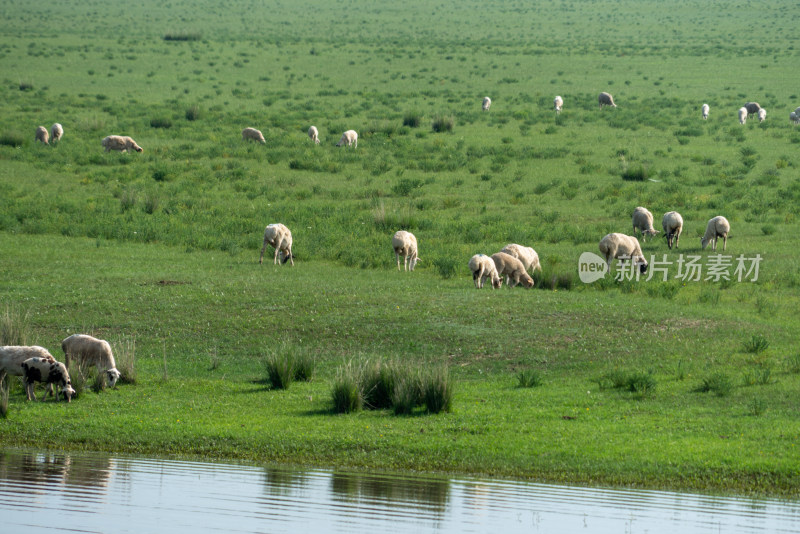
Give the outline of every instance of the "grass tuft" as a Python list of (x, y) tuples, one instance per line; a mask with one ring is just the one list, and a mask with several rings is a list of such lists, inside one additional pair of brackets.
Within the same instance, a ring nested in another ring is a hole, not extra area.
[(715, 372), (708, 376), (703, 378), (701, 384), (694, 391), (703, 393), (710, 392), (717, 396), (722, 397), (730, 395), (733, 390), (734, 386), (733, 382), (727, 374), (723, 372)]
[(120, 376), (118, 383), (135, 384), (137, 380), (137, 373), (135, 363), (136, 358), (135, 351), (135, 338), (128, 338), (118, 341), (115, 345), (115, 360)]
[(7, 131), (0, 134), (0, 145), (4, 146), (8, 146), (16, 148), (21, 147), (24, 143), (25, 137), (22, 133), (15, 131)]
[(428, 412), (436, 414), (442, 412), (449, 412), (452, 410), (453, 390), (453, 384), (450, 378), (448, 368), (444, 366), (439, 366), (422, 373), (421, 380), (421, 387), (423, 394), (425, 406)]
[(364, 399), (361, 387), (361, 369), (351, 362), (349, 362), (344, 366), (339, 368), (337, 372), (331, 392), (334, 410), (337, 413), (351, 413), (360, 411), (364, 404)]
[(522, 388), (529, 388), (538, 387), (543, 384), (543, 378), (541, 373), (535, 369), (519, 371), (516, 376), (517, 380), (517, 387)]
[(450, 132), (453, 130), (455, 122), (454, 118), (449, 116), (437, 116), (432, 123), (432, 127), (433, 131), (439, 133), (446, 132)]
[(7, 305), (4, 312), (0, 316), (0, 345), (28, 345), (32, 334), (32, 328), (30, 322), (30, 311), (23, 312), (11, 306)]
[(769, 347), (770, 343), (765, 337), (759, 334), (755, 334), (750, 339), (743, 342), (743, 347), (745, 352), (755, 354), (759, 354), (765, 351)]

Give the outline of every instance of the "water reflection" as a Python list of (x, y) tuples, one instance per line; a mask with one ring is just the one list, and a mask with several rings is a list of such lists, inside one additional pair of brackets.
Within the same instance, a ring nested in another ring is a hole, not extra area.
[(499, 481), (459, 479), (430, 476), (391, 476), (359, 472), (337, 472), (141, 458), (111, 457), (100, 455), (7, 451), (0, 454), (0, 533), (60, 531), (89, 532), (251, 532), (255, 533), (420, 532), (468, 532), (615, 533), (711, 533), (800, 532), (800, 502), (724, 498), (663, 492), (593, 489)]

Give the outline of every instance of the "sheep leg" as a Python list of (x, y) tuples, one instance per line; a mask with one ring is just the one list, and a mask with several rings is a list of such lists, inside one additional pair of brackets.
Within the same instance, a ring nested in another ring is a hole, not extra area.
[(400, 270), (399, 255), (399, 253), (396, 249), (396, 258), (398, 271)]
[(474, 285), (476, 289), (480, 289), (479, 285), (479, 281), (480, 277), (479, 271), (473, 271), (473, 279)]
[(26, 386), (25, 384), (26, 390), (27, 400), (29, 401), (33, 400), (34, 401), (36, 400), (35, 393), (33, 390), (33, 384), (31, 383), (27, 383), (26, 381)]
[(281, 250), (277, 247), (275, 248), (274, 261), (274, 265), (277, 265), (279, 252)]
[(262, 264), (264, 253), (266, 249), (267, 245), (267, 241), (265, 240), (260, 253), (259, 264)]
[(727, 239), (727, 235), (724, 235), (723, 238), (723, 251), (727, 250), (726, 249)]

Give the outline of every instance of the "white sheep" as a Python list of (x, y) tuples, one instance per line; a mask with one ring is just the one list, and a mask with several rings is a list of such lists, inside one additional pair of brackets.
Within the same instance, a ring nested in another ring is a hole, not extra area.
[(411, 233), (406, 231), (400, 230), (393, 235), (392, 242), (392, 246), (396, 256), (398, 270), (400, 270), (399, 258), (402, 254), (404, 258), (404, 270), (408, 270), (413, 271), (416, 265), (420, 260), (418, 253), (417, 238)]
[(43, 126), (37, 126), (35, 133), (35, 141), (39, 141), (46, 145), (49, 144), (49, 134), (47, 129)]
[(762, 108), (760, 109), (759, 109), (757, 113), (758, 115), (759, 121), (762, 122), (766, 119), (766, 113), (767, 115), (766, 109)]
[(617, 107), (615, 103), (612, 95), (606, 92), (601, 92), (598, 97), (599, 106), (601, 109), (603, 105), (608, 105), (616, 108)]
[(748, 115), (747, 110), (744, 106), (738, 110), (738, 116), (740, 124), (744, 125), (746, 123), (747, 117)]
[(35, 382), (43, 382), (46, 386), (45, 394), (41, 401), (43, 401), (47, 398), (48, 394), (53, 394), (53, 385), (56, 386), (54, 395), (57, 402), (59, 399), (59, 393), (63, 392), (68, 403), (76, 392), (71, 385), (70, 377), (66, 367), (63, 363), (46, 358), (34, 357), (24, 361), (21, 365), (28, 400), (36, 400), (34, 389)]
[(704, 103), (701, 108), (702, 112), (702, 117), (703, 119), (707, 119), (709, 114), (710, 109), (709, 105)]
[(274, 223), (265, 227), (264, 238), (259, 260), (259, 264), (262, 264), (263, 256), (268, 244), (275, 249), (274, 258), (274, 264), (278, 263), (279, 255), (281, 260), (280, 263), (286, 263), (288, 260), (292, 266), (294, 266), (292, 250), (292, 235), (289, 229), (284, 225), (280, 223)]
[(246, 141), (250, 140), (258, 142), (262, 144), (266, 144), (266, 142), (262, 132), (257, 129), (251, 127), (247, 127), (242, 130), (242, 140)]
[(491, 279), (492, 288), (499, 289), (502, 285), (502, 279), (498, 273), (494, 261), (488, 256), (481, 254), (476, 254), (469, 260), (469, 267), (473, 274), (473, 280), (476, 288), (481, 290), (487, 278)]
[(508, 286), (513, 288), (520, 283), (527, 288), (534, 287), (534, 281), (526, 271), (525, 267), (520, 260), (504, 252), (499, 252), (492, 255), (491, 257), (496, 267), (497, 271), (500, 276), (506, 276)]
[(563, 100), (561, 96), (556, 96), (554, 99), (554, 107), (555, 111), (557, 114), (561, 112), (563, 104)]
[(318, 130), (315, 126), (311, 125), (308, 131), (308, 135), (312, 141), (316, 144), (320, 143)]
[(539, 258), (537, 252), (532, 248), (513, 243), (507, 245), (500, 251), (510, 255), (520, 260), (527, 271), (528, 270), (532, 274), (537, 270), (542, 271)]
[(104, 138), (101, 143), (107, 153), (112, 150), (124, 152), (130, 150), (134, 150), (137, 152), (143, 152), (143, 150), (131, 137), (127, 136), (110, 135)]
[(64, 133), (62, 125), (59, 123), (54, 123), (51, 127), (50, 134), (51, 132), (51, 140), (55, 142), (60, 140)]
[(122, 374), (117, 370), (115, 360), (110, 345), (107, 341), (103, 340), (84, 334), (74, 334), (64, 339), (61, 344), (65, 357), (67, 367), (69, 367), (72, 359), (79, 365), (94, 365), (100, 373), (105, 372), (109, 386), (113, 388)]
[(639, 243), (636, 237), (618, 233), (610, 233), (603, 237), (599, 244), (599, 250), (604, 256), (610, 271), (611, 263), (615, 258), (621, 261), (631, 260), (636, 265), (638, 265), (641, 273), (645, 273), (648, 267), (648, 264), (643, 254)]
[(22, 376), (22, 363), (26, 360), (36, 357), (55, 361), (54, 357), (50, 354), (48, 350), (40, 346), (19, 346), (11, 345), (9, 346), (0, 346), (0, 382), (6, 375), (17, 376)]
[(482, 103), (482, 110), (484, 111), (488, 111), (491, 105), (491, 99), (487, 96), (485, 96)]
[(708, 221), (704, 236), (701, 239), (701, 245), (704, 250), (709, 242), (713, 242), (712, 246), (712, 250), (716, 250), (717, 241), (719, 237), (723, 237), (723, 251), (726, 251), (727, 238), (730, 228), (730, 224), (726, 218), (722, 216), (716, 216)]
[(671, 211), (664, 214), (662, 220), (662, 226), (668, 246), (671, 249), (673, 245), (673, 238), (676, 249), (678, 246), (679, 238), (682, 232), (683, 224), (682, 216), (677, 211)]
[(641, 233), (643, 241), (646, 241), (646, 236), (656, 236), (659, 232), (653, 228), (653, 222), (654, 218), (652, 213), (645, 208), (640, 206), (635, 208), (632, 215), (633, 234), (636, 235), (637, 228)]
[(748, 115), (753, 115), (757, 114), (760, 109), (762, 109), (759, 103), (755, 102), (747, 102), (744, 106), (744, 107), (747, 111)]
[(792, 113), (791, 111), (789, 117), (791, 122), (795, 124), (799, 124), (800, 122), (800, 116), (797, 112), (793, 111)]
[(352, 130), (346, 130), (343, 134), (336, 146), (352, 146), (355, 148), (357, 148), (358, 135), (356, 131)]

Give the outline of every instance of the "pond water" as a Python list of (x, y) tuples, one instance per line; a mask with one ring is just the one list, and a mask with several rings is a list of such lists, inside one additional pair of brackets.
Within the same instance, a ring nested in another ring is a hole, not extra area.
[(84, 454), (45, 453), (13, 450), (0, 453), (0, 533), (58, 532), (141, 533), (171, 532), (304, 533), (426, 532), (461, 533), (665, 533), (800, 533), (800, 501), (759, 500), (663, 492), (569, 487), (509, 481), (430, 476), (402, 476), (343, 471), (316, 470)]

